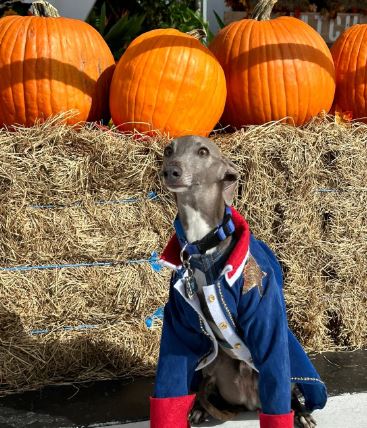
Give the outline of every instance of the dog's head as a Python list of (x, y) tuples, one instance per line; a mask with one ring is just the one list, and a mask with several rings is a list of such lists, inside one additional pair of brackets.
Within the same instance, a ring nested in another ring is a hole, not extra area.
[(164, 183), (169, 190), (176, 193), (181, 192), (195, 192), (197, 188), (206, 189), (211, 189), (216, 184), (221, 185), (223, 199), (227, 205), (231, 205), (235, 194), (237, 181), (239, 174), (234, 164), (223, 156), (214, 142), (207, 138), (196, 136), (185, 136), (173, 140), (172, 142), (165, 147), (164, 152), (163, 164), (161, 174), (162, 174)]

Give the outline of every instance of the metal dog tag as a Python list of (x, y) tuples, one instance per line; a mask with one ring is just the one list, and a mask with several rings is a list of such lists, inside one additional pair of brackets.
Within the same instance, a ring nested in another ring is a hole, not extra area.
[(198, 288), (194, 277), (193, 276), (189, 276), (184, 279), (184, 283), (186, 296), (190, 299), (192, 299)]
[(190, 264), (190, 260), (191, 256), (190, 256), (185, 252), (186, 246), (185, 244), (185, 247), (181, 250), (180, 254), (180, 258), (183, 266), (186, 269), (187, 275), (183, 280), (184, 280), (184, 284), (186, 297), (190, 299), (192, 299), (198, 288)]

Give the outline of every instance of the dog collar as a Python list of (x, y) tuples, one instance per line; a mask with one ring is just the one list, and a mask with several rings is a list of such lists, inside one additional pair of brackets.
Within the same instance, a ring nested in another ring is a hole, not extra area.
[(196, 254), (205, 254), (206, 251), (217, 246), (221, 242), (233, 234), (235, 230), (235, 226), (232, 219), (232, 212), (230, 207), (226, 206), (224, 216), (221, 224), (218, 225), (200, 240), (194, 241), (193, 243), (189, 243), (186, 236), (182, 225), (177, 215), (174, 222), (174, 226), (177, 238), (181, 247), (183, 253), (185, 253), (190, 256)]

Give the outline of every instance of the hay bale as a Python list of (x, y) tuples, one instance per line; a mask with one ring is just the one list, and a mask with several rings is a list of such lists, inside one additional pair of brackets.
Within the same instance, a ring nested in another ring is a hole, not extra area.
[(119, 261), (131, 258), (143, 258), (152, 251), (160, 248), (163, 242), (168, 240), (171, 232), (171, 226), (167, 217), (167, 209), (155, 200), (142, 199), (132, 203), (127, 203), (107, 205), (96, 205), (86, 196), (82, 206), (53, 209), (34, 208), (28, 205), (21, 208), (9, 202), (0, 206), (0, 228), (1, 232), (0, 247), (0, 263), (4, 266), (9, 266), (17, 264), (29, 265), (53, 263), (73, 263), (93, 261)]
[(137, 143), (135, 139), (112, 130), (106, 132), (91, 124), (69, 127), (56, 118), (30, 128), (16, 127), (12, 130), (0, 129), (0, 150), (2, 162), (0, 168), (1, 203), (11, 202), (21, 205), (27, 202), (34, 204), (49, 204), (66, 205), (81, 201), (88, 196), (102, 200), (112, 200), (146, 194), (150, 191), (161, 191), (161, 185), (157, 179), (161, 161), (161, 150), (163, 139), (143, 139)]
[[(105, 132), (93, 126), (69, 127), (54, 119), (34, 127), (0, 131), (0, 267), (105, 261), (119, 261), (119, 266), (70, 269), (18, 271), (0, 271), (0, 382), (3, 393), (58, 382), (98, 379), (129, 375), (148, 375), (153, 373), (158, 350), (159, 330), (148, 330), (143, 321), (167, 299), (169, 272), (155, 273), (148, 264), (130, 265), (123, 261), (148, 258), (153, 250), (160, 251), (171, 233), (175, 207), (171, 197), (162, 187), (159, 178), (163, 138), (136, 140), (113, 130)], [(317, 119), (301, 129), (278, 123), (250, 127), (232, 134), (219, 134), (214, 137), (224, 154), (235, 162), (241, 174), (235, 206), (247, 217), (253, 232), (271, 246), (282, 263), (285, 279), (285, 293), (290, 324), (308, 351), (319, 351), (362, 348), (367, 344), (367, 317), (365, 310), (367, 299), (367, 221), (365, 210), (367, 203), (367, 124), (338, 125), (332, 118)], [(158, 199), (150, 200), (147, 196), (152, 190), (158, 194)], [(33, 334), (37, 330), (47, 330), (42, 334)], [(88, 329), (78, 328), (86, 325), (95, 327)], [(125, 198), (136, 198), (127, 204)]]
[(148, 330), (145, 324), (145, 319), (152, 315), (152, 309), (160, 306), (167, 297), (168, 272), (154, 276), (151, 267), (144, 265), (127, 265), (109, 268), (89, 268), (20, 272), (0, 272), (0, 394), (32, 388), (59, 382), (74, 382), (132, 375), (153, 375), (159, 346), (160, 330)]

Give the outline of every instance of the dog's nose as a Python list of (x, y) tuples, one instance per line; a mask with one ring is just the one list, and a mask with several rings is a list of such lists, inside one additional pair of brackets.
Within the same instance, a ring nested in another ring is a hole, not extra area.
[(178, 166), (174, 165), (176, 166), (168, 166), (164, 169), (163, 174), (166, 179), (179, 179), (182, 175), (182, 169)]

